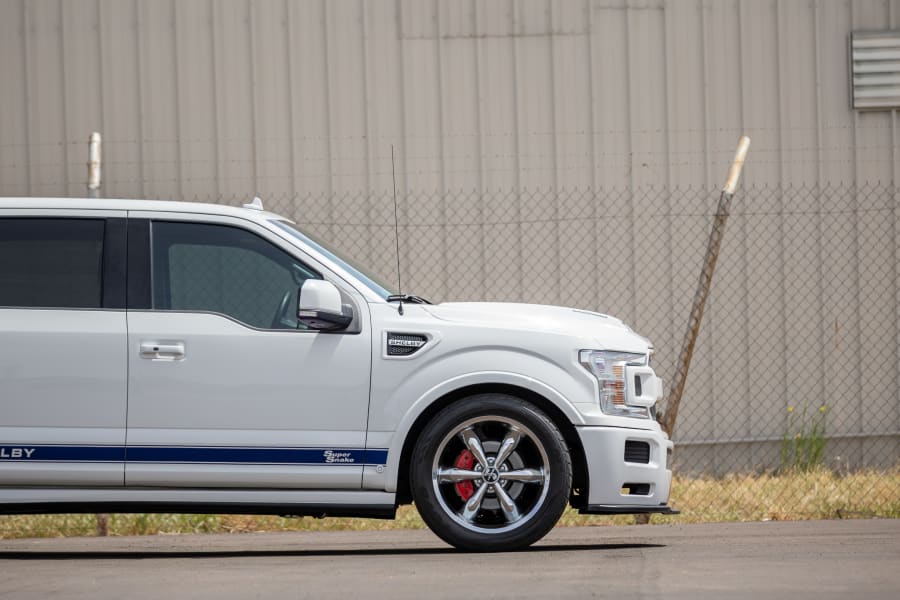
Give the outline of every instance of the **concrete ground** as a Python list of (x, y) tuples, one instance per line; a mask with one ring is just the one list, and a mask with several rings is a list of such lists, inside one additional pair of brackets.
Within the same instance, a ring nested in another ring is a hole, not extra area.
[(247, 534), (21, 540), (0, 540), (0, 598), (82, 598), (86, 599), (163, 598), (375, 598), (394, 599), (579, 598), (841, 598), (900, 598), (900, 520), (850, 520), (647, 526), (558, 528), (528, 551), (497, 554), (467, 554), (454, 551), (427, 531), (270, 533)]

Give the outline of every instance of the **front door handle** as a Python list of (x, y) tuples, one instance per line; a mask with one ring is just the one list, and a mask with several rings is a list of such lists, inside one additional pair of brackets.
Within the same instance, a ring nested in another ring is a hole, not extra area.
[(173, 361), (185, 359), (185, 346), (183, 342), (177, 341), (142, 341), (140, 347), (140, 354), (142, 358), (160, 361)]

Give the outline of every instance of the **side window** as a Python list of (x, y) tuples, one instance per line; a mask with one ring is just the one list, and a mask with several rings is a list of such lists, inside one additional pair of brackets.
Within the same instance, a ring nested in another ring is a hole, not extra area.
[(103, 273), (102, 264), (105, 221), (101, 219), (88, 219), (0, 218), (0, 306), (15, 307), (100, 308), (102, 303)]
[(321, 279), (321, 276), (266, 240), (248, 231), (230, 226), (193, 223), (154, 221), (152, 225), (152, 268), (153, 308), (158, 310), (207, 311), (224, 314), (252, 327), (267, 329), (298, 329), (296, 314), (298, 289), (307, 278)]

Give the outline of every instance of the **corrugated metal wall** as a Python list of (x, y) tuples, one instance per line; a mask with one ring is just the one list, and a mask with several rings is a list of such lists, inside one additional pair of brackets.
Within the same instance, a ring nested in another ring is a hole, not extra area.
[[(862, 214), (870, 197), (857, 191), (873, 184), (893, 191), (900, 183), (900, 134), (897, 111), (855, 112), (850, 109), (847, 45), (852, 30), (900, 28), (900, 0), (257, 0), (0, 0), (0, 195), (84, 195), (88, 133), (104, 133), (104, 196), (229, 200), (258, 193), (297, 219), (330, 223), (319, 233), (335, 239), (335, 222), (381, 223), (389, 210), (374, 199), (390, 195), (393, 150), (404, 223), (494, 222), (494, 228), (404, 228), (410, 287), (437, 298), (500, 298), (563, 303), (611, 311), (653, 337), (670, 363), (677, 351), (697, 273), (697, 260), (672, 260), (674, 252), (699, 257), (707, 232), (688, 217), (712, 211), (711, 192), (722, 181), (741, 132), (754, 139), (743, 184), (766, 194), (736, 198), (736, 211), (762, 210), (752, 222), (738, 219), (728, 233), (713, 298), (687, 393), (696, 410), (684, 416), (678, 432), (685, 441), (779, 436), (783, 405), (798, 398), (839, 396), (846, 355), (855, 363), (871, 347), (898, 362), (898, 261), (896, 207), (886, 229), (877, 227), (885, 213)], [(843, 434), (894, 431), (889, 453), (897, 460), (900, 411), (897, 364), (886, 376), (862, 372), (850, 393), (861, 400), (847, 411)], [(347, 246), (386, 274), (393, 274), (393, 243), (369, 225)], [(559, 218), (622, 215), (627, 226), (617, 229), (559, 227)], [(671, 216), (652, 238), (639, 236), (636, 224), (646, 214)], [(601, 273), (611, 255), (625, 272), (642, 273), (609, 286)], [(855, 322), (839, 353), (823, 354), (832, 337), (847, 320)], [(893, 412), (873, 423), (869, 403), (887, 398)], [(743, 408), (721, 405), (720, 396), (739, 385)], [(835, 204), (826, 190), (851, 190), (849, 204)], [(783, 211), (808, 211), (812, 220), (791, 224)], [(869, 462), (863, 442), (846, 451)], [(821, 215), (846, 209), (853, 222)], [(528, 252), (537, 238), (547, 242), (539, 252)], [(481, 248), (475, 260), (459, 248)], [(720, 468), (714, 453), (703, 459)]]
[(154, 0), (4, 0), (0, 5), (0, 137), (0, 194), (81, 194), (84, 186), (84, 144), (91, 130), (100, 130), (107, 139), (107, 196), (182, 196), (215, 192), (299, 193), (385, 190), (390, 188), (390, 149), (395, 146), (402, 189), (422, 190), (631, 187), (645, 184), (710, 187), (718, 184), (740, 132), (751, 134), (754, 144), (746, 179), (765, 183), (897, 181), (900, 162), (896, 111), (861, 113), (849, 110), (847, 39), (851, 30), (900, 27), (900, 0), (629, 0), (430, 0)]

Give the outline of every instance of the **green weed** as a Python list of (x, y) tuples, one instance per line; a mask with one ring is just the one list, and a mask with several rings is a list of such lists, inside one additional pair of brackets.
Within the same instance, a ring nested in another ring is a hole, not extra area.
[(785, 432), (782, 438), (780, 456), (781, 471), (795, 470), (808, 471), (818, 468), (822, 462), (827, 441), (826, 435), (828, 407), (823, 404), (810, 416), (808, 416), (808, 405), (804, 403), (799, 416), (793, 406), (787, 406), (787, 422)]

